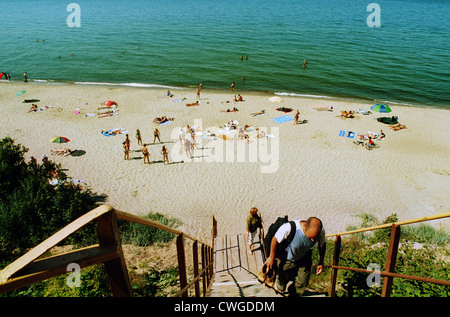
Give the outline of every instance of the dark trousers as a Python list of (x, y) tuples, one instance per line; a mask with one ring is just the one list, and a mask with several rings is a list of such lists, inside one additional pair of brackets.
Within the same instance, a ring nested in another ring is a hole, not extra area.
[(311, 272), (312, 260), (312, 251), (310, 250), (298, 261), (293, 262), (285, 259), (281, 259), (277, 258), (277, 289), (284, 292), (289, 281), (295, 282), (290, 286), (289, 293), (295, 296), (302, 296), (307, 288), (309, 281)]

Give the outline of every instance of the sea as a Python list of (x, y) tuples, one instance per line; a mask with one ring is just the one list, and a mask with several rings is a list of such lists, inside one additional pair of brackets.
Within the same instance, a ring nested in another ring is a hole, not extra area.
[(8, 72), (13, 82), (23, 82), (23, 75), (26, 71), (30, 81), (43, 84), (118, 85), (148, 88), (157, 87), (177, 88), (196, 87), (202, 82), (204, 89), (228, 90), (234, 81), (236, 90), (262, 92), (316, 98), (354, 98), (386, 103), (431, 107), (450, 108), (450, 0), (141, 0), (0, 0), (0, 72)]

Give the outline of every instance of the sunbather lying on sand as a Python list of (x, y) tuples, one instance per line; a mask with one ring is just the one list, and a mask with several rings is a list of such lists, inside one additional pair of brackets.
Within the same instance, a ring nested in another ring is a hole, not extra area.
[(399, 123), (398, 123), (395, 125), (390, 126), (388, 127), (395, 131), (397, 131), (403, 129), (407, 129), (407, 127), (406, 126)]
[(369, 140), (368, 139), (370, 138), (375, 139), (379, 138), (380, 135), (376, 133), (368, 131), (366, 134), (360, 135), (359, 135), (361, 139)]
[(169, 118), (171, 117), (167, 118), (166, 116), (161, 116), (163, 117), (156, 117), (153, 122), (159, 124), (169, 121), (174, 121), (175, 118)]
[(59, 149), (51, 150), (51, 154), (54, 155), (66, 156), (70, 155), (73, 151), (69, 149), (65, 148), (61, 149)]
[(118, 114), (118, 111), (107, 111), (109, 112), (98, 113), (98, 118), (106, 118), (114, 116)]
[(193, 103), (187, 103), (186, 105), (187, 107), (200, 105), (199, 101), (197, 101)]
[(265, 110), (261, 110), (260, 112), (255, 113), (251, 113), (252, 116), (255, 116), (260, 115), (265, 113)]
[(40, 108), (39, 107), (38, 108), (36, 104), (32, 104), (32, 105), (29, 111), (27, 112), (34, 112), (41, 111), (47, 109), (51, 108), (48, 106), (44, 106)]
[(32, 105), (29, 111), (28, 112), (38, 111), (37, 110), (38, 108), (36, 104), (32, 104)]
[(232, 109), (228, 109), (225, 111), (226, 110), (221, 110), (221, 112), (235, 112), (240, 111), (235, 107)]
[(354, 112), (352, 111), (341, 111), (341, 117), (348, 118), (354, 118)]

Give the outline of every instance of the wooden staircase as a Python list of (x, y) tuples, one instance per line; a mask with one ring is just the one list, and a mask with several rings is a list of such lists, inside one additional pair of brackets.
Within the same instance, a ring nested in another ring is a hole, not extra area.
[(212, 297), (280, 297), (273, 289), (269, 288), (262, 284), (257, 279), (258, 273), (264, 262), (264, 258), (260, 236), (257, 234), (255, 238), (256, 241), (253, 246), (253, 254), (249, 254), (248, 244), (246, 235), (240, 234), (228, 235), (217, 236), (215, 240), (215, 278), (209, 296)]

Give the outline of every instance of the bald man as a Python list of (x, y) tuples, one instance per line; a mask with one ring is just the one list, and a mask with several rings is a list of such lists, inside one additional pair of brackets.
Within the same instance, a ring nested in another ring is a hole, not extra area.
[(317, 275), (322, 274), (324, 258), (326, 250), (325, 237), (325, 232), (321, 220), (315, 217), (311, 217), (306, 220), (294, 220), (296, 231), (292, 242), (287, 246), (285, 250), (278, 250), (279, 251), (285, 251), (283, 256), (276, 257), (277, 249), (281, 247), (280, 244), (288, 237), (291, 230), (291, 226), (289, 222), (282, 225), (275, 234), (271, 242), (270, 254), (266, 261), (266, 265), (270, 268), (274, 267), (275, 259), (277, 260), (277, 280), (275, 288), (276, 292), (280, 293), (284, 292), (289, 281), (294, 281), (295, 292), (292, 292), (293, 295), (302, 296), (308, 285), (311, 271), (312, 259), (311, 260), (313, 246), (318, 242), (319, 254), (319, 262), (316, 273)]

